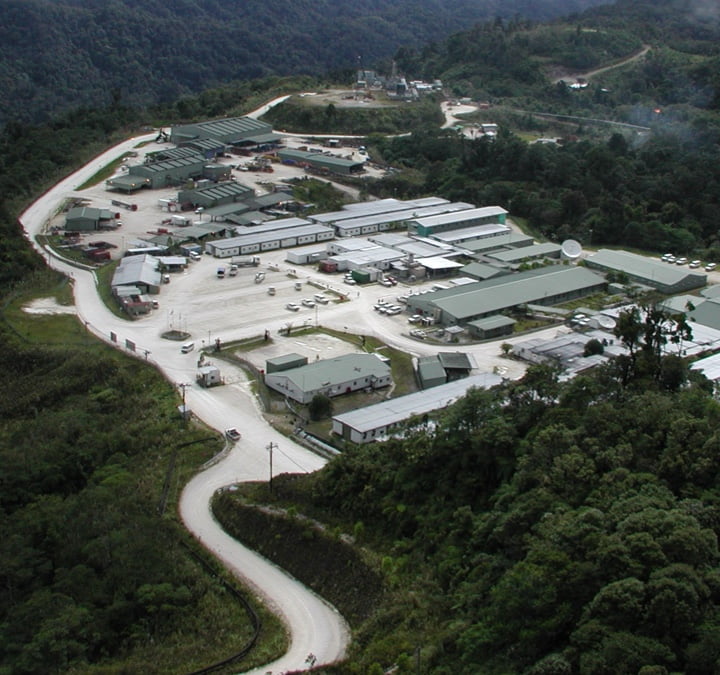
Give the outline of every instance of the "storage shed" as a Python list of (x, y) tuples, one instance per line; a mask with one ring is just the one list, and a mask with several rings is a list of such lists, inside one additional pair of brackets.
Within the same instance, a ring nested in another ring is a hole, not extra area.
[(100, 229), (102, 223), (111, 221), (114, 215), (107, 209), (103, 209), (91, 207), (77, 207), (69, 210), (66, 216), (65, 229), (68, 231), (92, 231)]
[(280, 372), (294, 368), (298, 368), (307, 364), (309, 360), (305, 356), (295, 353), (290, 353), (266, 360), (266, 373), (270, 374), (271, 373)]

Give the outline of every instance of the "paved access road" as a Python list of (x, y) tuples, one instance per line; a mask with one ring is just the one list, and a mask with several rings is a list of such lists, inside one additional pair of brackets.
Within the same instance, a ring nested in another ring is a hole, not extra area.
[[(277, 446), (273, 454), (274, 473), (318, 470), (324, 462), (321, 458), (281, 436), (265, 423), (256, 406), (244, 376), (238, 373), (226, 373), (237, 383), (206, 391), (195, 386), (186, 388), (186, 402), (196, 415), (218, 430), (233, 426), (243, 431), (243, 437), (225, 457), (190, 481), (181, 497), (180, 513), (189, 530), (228, 567), (260, 595), (286, 622), (291, 641), (289, 651), (277, 661), (252, 672), (263, 673), (305, 669), (308, 653), (314, 653), (318, 664), (334, 662), (344, 656), (349, 640), (349, 630), (344, 620), (335, 609), (277, 567), (239, 544), (221, 529), (210, 513), (209, 502), (215, 490), (245, 480), (267, 480), (269, 473), (268, 443), (273, 442)], [(95, 276), (92, 272), (78, 269), (48, 256), (35, 242), (35, 237), (64, 200), (99, 169), (141, 142), (151, 140), (153, 135), (131, 139), (107, 151), (48, 191), (21, 215), (20, 220), (30, 241), (49, 259), (49, 264), (72, 277), (78, 316), (92, 332), (107, 342), (114, 332), (120, 347), (126, 349), (126, 339), (134, 342), (140, 355), (153, 362), (174, 384), (194, 382), (197, 354), (181, 354), (177, 344), (161, 339), (162, 326), (156, 321), (127, 322), (108, 311), (97, 294)], [(227, 645), (230, 652), (236, 645)]]

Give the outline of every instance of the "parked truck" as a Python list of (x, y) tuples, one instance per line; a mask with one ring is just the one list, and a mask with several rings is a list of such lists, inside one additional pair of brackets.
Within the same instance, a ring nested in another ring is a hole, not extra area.
[(238, 267), (243, 267), (258, 266), (260, 263), (260, 258), (257, 256), (242, 256), (238, 257), (233, 257), (230, 262)]

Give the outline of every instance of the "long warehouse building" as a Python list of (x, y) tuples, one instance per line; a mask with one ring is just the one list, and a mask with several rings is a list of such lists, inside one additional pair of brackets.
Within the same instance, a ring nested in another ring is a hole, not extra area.
[(590, 295), (603, 290), (607, 287), (607, 281), (600, 275), (582, 267), (555, 266), (491, 279), (450, 289), (436, 291), (422, 295), (411, 295), (408, 299), (408, 309), (413, 313), (430, 316), (443, 325), (465, 325), (472, 321), (505, 313), (527, 304), (551, 305)]

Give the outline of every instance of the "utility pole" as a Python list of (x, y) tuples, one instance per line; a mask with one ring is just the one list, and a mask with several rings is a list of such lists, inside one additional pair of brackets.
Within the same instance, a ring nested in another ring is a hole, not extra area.
[(178, 386), (182, 392), (182, 414), (183, 420), (186, 425), (188, 416), (186, 406), (186, 388), (192, 385), (186, 383), (179, 383)]
[(278, 448), (277, 444), (271, 441), (268, 445), (267, 448), (269, 452), (269, 490), (271, 494), (273, 490), (272, 486), (273, 476), (273, 450)]

